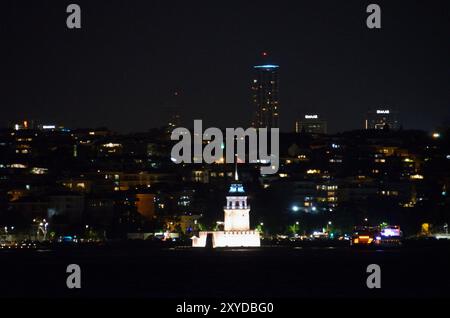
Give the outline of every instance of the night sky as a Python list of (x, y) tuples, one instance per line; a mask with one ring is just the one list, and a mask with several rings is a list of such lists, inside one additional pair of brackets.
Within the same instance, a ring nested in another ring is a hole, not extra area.
[[(126, 1), (96, 0), (84, 1), (2, 0), (0, 12), (1, 57), (0, 126), (4, 127), (19, 119), (34, 119), (42, 123), (57, 123), (70, 128), (106, 126), (120, 132), (145, 131), (166, 122), (168, 107), (180, 106), (185, 126), (191, 126), (193, 118), (204, 119), (205, 126), (228, 127), (248, 126), (253, 112), (251, 97), (252, 66), (259, 62), (261, 51), (268, 51), (272, 62), (280, 65), (280, 119), (283, 131), (293, 130), (295, 118), (305, 113), (319, 113), (328, 120), (330, 132), (362, 128), (365, 112), (371, 108), (392, 108), (400, 111), (400, 120), (405, 128), (433, 129), (450, 119), (450, 1), (365, 1), (359, 0), (323, 1), (255, 1), (251, 0), (203, 1), (170, 0)], [(366, 6), (375, 2), (382, 7), (382, 30), (369, 30), (366, 26)], [(82, 30), (69, 30), (66, 26), (66, 6), (70, 3), (80, 4), (82, 11)]]

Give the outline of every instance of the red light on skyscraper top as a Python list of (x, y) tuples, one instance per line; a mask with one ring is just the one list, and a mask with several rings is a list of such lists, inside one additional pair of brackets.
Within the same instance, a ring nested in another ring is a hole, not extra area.
[(262, 52), (262, 56), (265, 57), (269, 56), (268, 55), (268, 53), (266, 52)]

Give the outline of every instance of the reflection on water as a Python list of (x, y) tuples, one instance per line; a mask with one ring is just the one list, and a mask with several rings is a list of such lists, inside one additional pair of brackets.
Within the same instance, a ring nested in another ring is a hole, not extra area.
[(228, 249), (219, 249), (219, 251), (232, 252), (249, 252), (260, 251), (263, 249), (253, 248), (232, 248)]
[(36, 251), (36, 252), (41, 253), (48, 253), (53, 251), (49, 249), (39, 249), (37, 250)]

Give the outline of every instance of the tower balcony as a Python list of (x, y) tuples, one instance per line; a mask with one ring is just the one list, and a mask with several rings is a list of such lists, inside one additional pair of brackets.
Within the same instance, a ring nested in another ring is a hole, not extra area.
[(229, 206), (224, 206), (223, 209), (226, 210), (250, 210), (251, 208), (251, 206), (249, 205), (241, 205), (243, 206), (237, 205), (231, 205)]

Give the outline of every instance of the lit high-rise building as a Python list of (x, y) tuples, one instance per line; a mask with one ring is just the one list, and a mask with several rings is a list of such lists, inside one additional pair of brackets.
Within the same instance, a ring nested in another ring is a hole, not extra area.
[(174, 92), (173, 96), (172, 97), (169, 101), (170, 105), (166, 106), (167, 121), (166, 128), (168, 135), (170, 135), (174, 129), (180, 127), (181, 125), (180, 103), (179, 98), (179, 92)]
[(306, 114), (302, 120), (297, 120), (295, 123), (295, 132), (298, 133), (303, 133), (301, 132), (312, 134), (327, 134), (327, 121), (324, 120), (318, 117), (320, 116), (316, 114)]
[[(253, 101), (255, 112), (252, 126), (256, 128), (279, 128), (279, 78), (278, 74), (279, 66), (272, 64), (263, 64), (254, 66), (254, 77), (252, 85)], [(267, 57), (267, 54), (263, 52), (263, 57)]]
[(390, 109), (378, 109), (376, 110), (370, 110), (367, 115), (365, 122), (365, 129), (387, 129), (385, 128), (394, 129), (399, 129), (398, 112)]

